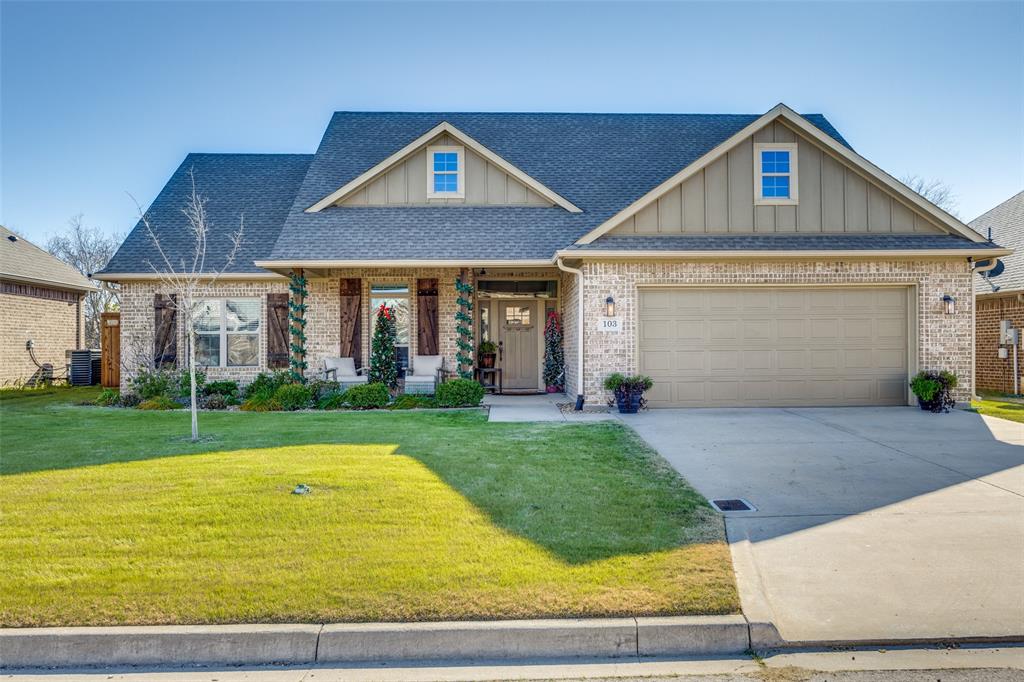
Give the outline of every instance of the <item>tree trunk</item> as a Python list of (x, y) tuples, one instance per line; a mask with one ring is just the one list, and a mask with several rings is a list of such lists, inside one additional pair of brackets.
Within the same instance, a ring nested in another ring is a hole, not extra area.
[(189, 330), (189, 356), (188, 360), (189, 366), (191, 407), (191, 421), (192, 441), (195, 442), (199, 440), (198, 420), (197, 395), (195, 364), (195, 333)]

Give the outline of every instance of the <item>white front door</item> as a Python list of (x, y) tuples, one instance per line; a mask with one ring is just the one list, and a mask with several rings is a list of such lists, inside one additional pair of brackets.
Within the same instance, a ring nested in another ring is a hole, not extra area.
[(499, 366), (502, 370), (504, 388), (514, 390), (538, 390), (541, 321), (539, 317), (539, 306), (537, 301), (513, 301), (503, 300), (498, 302), (499, 354)]

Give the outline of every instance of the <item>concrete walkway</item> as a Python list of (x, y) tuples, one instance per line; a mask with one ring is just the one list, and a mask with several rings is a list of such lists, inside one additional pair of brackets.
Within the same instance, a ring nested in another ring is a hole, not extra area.
[(613, 419), (613, 415), (605, 412), (562, 412), (557, 405), (574, 402), (574, 398), (567, 397), (563, 392), (552, 394), (531, 394), (521, 395), (507, 394), (499, 395), (489, 394), (485, 396), (483, 403), (489, 407), (489, 422), (552, 422), (599, 421)]
[(757, 511), (726, 513), (726, 524), (745, 615), (752, 621), (773, 622), (785, 640), (806, 642), (911, 640), (921, 638), (1023, 636), (1024, 627), (1024, 425), (961, 411), (936, 415), (913, 408), (822, 408), (818, 409), (744, 409), (656, 410), (624, 418), (708, 499), (743, 498), (753, 503)]

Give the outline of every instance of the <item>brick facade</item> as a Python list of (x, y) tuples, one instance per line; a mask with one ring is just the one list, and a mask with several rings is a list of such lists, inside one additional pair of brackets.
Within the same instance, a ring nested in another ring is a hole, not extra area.
[[(998, 352), (1000, 347), (999, 330), (1001, 321), (1010, 320), (1016, 329), (1024, 328), (1024, 295), (1015, 292), (1002, 296), (986, 296), (977, 298), (977, 307), (975, 341), (976, 347), (976, 380), (978, 389), (1012, 394), (1014, 388), (1013, 371), (1012, 346), (1006, 346), (1009, 356), (1005, 359), (999, 359)], [(1020, 354), (1018, 344), (1018, 372), (1024, 371), (1024, 358)], [(1019, 386), (1024, 383), (1018, 380)]]
[(0, 353), (3, 359), (0, 363), (0, 385), (24, 384), (37, 370), (26, 349), (26, 341), (33, 340), (36, 358), (39, 362), (52, 364), (56, 374), (62, 374), (67, 361), (66, 351), (84, 347), (84, 307), (82, 303), (83, 294), (66, 290), (4, 282), (0, 300)]
[[(917, 366), (922, 369), (948, 369), (959, 377), (956, 399), (965, 401), (970, 396), (972, 367), (971, 328), (973, 312), (972, 276), (966, 259), (937, 259), (933, 260), (884, 260), (814, 261), (792, 260), (762, 261), (618, 262), (589, 262), (583, 264), (586, 326), (585, 388), (587, 401), (601, 403), (608, 397), (600, 385), (604, 377), (615, 371), (633, 373), (637, 372), (637, 285), (790, 285), (903, 284), (917, 286)], [(605, 299), (610, 295), (616, 300), (616, 315), (621, 318), (624, 328), (620, 333), (599, 332), (593, 322), (604, 314)], [(955, 315), (944, 314), (941, 299), (945, 293), (956, 297), (957, 307)]]

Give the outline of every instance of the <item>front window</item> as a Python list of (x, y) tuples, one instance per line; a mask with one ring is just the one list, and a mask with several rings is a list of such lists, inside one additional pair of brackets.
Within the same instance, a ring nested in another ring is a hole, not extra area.
[(796, 156), (797, 144), (769, 144), (755, 144), (755, 199), (757, 204), (797, 204), (797, 176), (796, 172), (797, 160)]
[(380, 284), (371, 286), (371, 326), (375, 324), (376, 318), (376, 312), (383, 303), (394, 311), (396, 323), (396, 346), (408, 348), (410, 340), (410, 298), (408, 285), (399, 285)]
[(428, 174), (428, 197), (435, 198), (447, 198), (451, 197), (460, 198), (464, 196), (463, 177), (463, 148), (451, 146), (434, 146), (427, 149)]
[(260, 299), (208, 299), (200, 301), (195, 315), (196, 345), (196, 360), (199, 365), (213, 367), (258, 366), (261, 307)]

